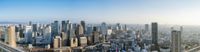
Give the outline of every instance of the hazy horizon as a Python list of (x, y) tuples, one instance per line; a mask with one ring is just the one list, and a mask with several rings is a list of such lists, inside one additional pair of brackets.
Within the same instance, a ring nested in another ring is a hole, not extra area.
[(199, 1), (193, 1), (195, 0), (189, 1), (183, 1), (175, 0), (177, 1), (171, 0), (157, 0), (153, 1), (145, 0), (99, 0), (51, 0), (17, 0), (19, 1), (13, 0), (1, 0), (0, 3), (0, 22), (26, 22), (30, 21), (37, 22), (51, 22), (55, 20), (69, 20), (74, 22), (78, 22), (82, 20), (84, 20), (88, 22), (89, 23), (102, 23), (100, 22), (115, 23), (134, 24), (148, 24), (152, 22), (157, 22), (160, 24), (169, 24), (188, 25), (200, 25), (200, 9), (199, 5), (200, 5)]

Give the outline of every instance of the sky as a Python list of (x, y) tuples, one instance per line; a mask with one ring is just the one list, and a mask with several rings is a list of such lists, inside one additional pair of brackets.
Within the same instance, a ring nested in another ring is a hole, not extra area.
[(188, 25), (200, 25), (200, 1), (198, 0), (0, 0), (0, 22), (26, 22), (30, 21), (42, 23), (45, 22), (51, 22), (55, 20), (69, 20), (73, 22), (78, 22), (82, 20), (86, 21), (88, 23), (99, 23), (103, 22), (112, 23), (116, 23), (135, 24), (144, 24), (153, 22), (157, 22), (160, 24), (169, 24)]

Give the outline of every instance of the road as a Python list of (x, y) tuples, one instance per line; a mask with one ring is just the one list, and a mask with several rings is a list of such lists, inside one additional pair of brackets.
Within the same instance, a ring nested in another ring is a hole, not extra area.
[(186, 52), (199, 52), (200, 50), (200, 46), (198, 46), (196, 47), (191, 49)]
[(25, 51), (15, 48), (12, 47), (0, 41), (0, 48), (1, 48), (6, 51), (9, 52), (25, 52)]

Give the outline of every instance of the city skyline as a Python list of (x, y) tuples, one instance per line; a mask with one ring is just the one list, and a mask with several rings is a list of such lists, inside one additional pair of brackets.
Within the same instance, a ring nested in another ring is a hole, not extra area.
[(60, 1), (50, 0), (31, 0), (27, 1), (23, 0), (16, 1), (12, 0), (3, 0), (1, 1), (0, 2), (0, 22), (26, 22), (30, 21), (37, 22), (52, 22), (55, 20), (61, 20), (66, 19), (70, 20), (74, 22), (78, 22), (82, 20), (84, 20), (88, 22), (89, 23), (99, 23), (103, 22), (112, 23), (116, 23), (135, 24), (146, 24), (152, 22), (159, 22), (159, 24), (170, 24), (187, 25), (200, 25), (200, 24), (198, 24), (200, 15), (198, 15), (200, 12), (200, 7), (197, 6), (199, 5), (198, 1), (175, 1), (171, 0), (163, 1), (149, 1), (145, 0), (141, 1), (137, 0), (128, 0), (124, 1), (120, 0), (87, 0), (83, 1), (77, 0), (64, 0)]

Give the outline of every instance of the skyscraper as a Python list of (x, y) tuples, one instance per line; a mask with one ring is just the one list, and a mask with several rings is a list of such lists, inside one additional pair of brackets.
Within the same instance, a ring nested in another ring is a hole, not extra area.
[(52, 33), (53, 38), (55, 36), (59, 36), (59, 25), (58, 21), (53, 21), (55, 22), (51, 24), (52, 26), (52, 32), (51, 30)]
[(93, 31), (92, 38), (92, 44), (98, 43), (99, 41), (99, 37), (100, 33), (96, 30), (98, 30), (97, 27), (93, 27)]
[(85, 35), (86, 30), (85, 23), (85, 21), (81, 21), (81, 25), (83, 28), (83, 32)]
[(116, 28), (116, 30), (122, 30), (123, 29), (120, 23), (117, 23)]
[(32, 26), (25, 26), (25, 33), (24, 31), (25, 37), (25, 42), (28, 43), (32, 43)]
[(44, 27), (44, 30), (43, 35), (46, 41), (46, 43), (51, 43), (51, 27), (52, 26), (48, 25)]
[(79, 24), (78, 25), (75, 32), (76, 36), (78, 40), (78, 45), (79, 47), (81, 43), (80, 41), (81, 39), (79, 38), (85, 36), (83, 34), (84, 32), (82, 31), (84, 31), (82, 26), (83, 25)]
[(62, 46), (62, 40), (60, 36), (56, 36), (54, 39), (54, 42), (53, 47), (56, 48), (61, 48)]
[(171, 48), (172, 52), (181, 52), (181, 31), (173, 30), (172, 29), (171, 36), (171, 42), (172, 40)]
[(32, 29), (34, 38), (35, 37), (37, 36), (37, 24), (33, 24), (32, 27), (33, 25)]
[(17, 46), (16, 43), (15, 28), (15, 26), (9, 26), (8, 29), (8, 43), (10, 46), (15, 48)]
[(101, 34), (106, 35), (107, 33), (107, 28), (108, 30), (106, 23), (104, 21), (101, 25), (100, 30)]
[(71, 44), (71, 38), (72, 40), (75, 36), (74, 33), (73, 24), (69, 23), (69, 26), (67, 36), (67, 45), (70, 46)]
[(153, 44), (157, 44), (158, 36), (158, 24), (155, 22), (153, 22), (152, 25), (152, 33), (151, 31), (152, 35), (152, 42)]
[(87, 36), (92, 34), (93, 30), (93, 26), (87, 26), (87, 33), (86, 31)]
[(149, 25), (147, 24), (145, 24), (145, 33), (149, 31)]
[(151, 51), (159, 51), (158, 38), (158, 24), (155, 22), (153, 22), (151, 27), (152, 27), (151, 31), (152, 30), (151, 34), (152, 32), (152, 41), (153, 47), (152, 45)]
[(63, 20), (61, 23), (62, 27), (61, 26), (61, 31), (66, 33), (67, 29), (67, 22)]
[(30, 27), (32, 24), (32, 22), (30, 20), (29, 23)]

